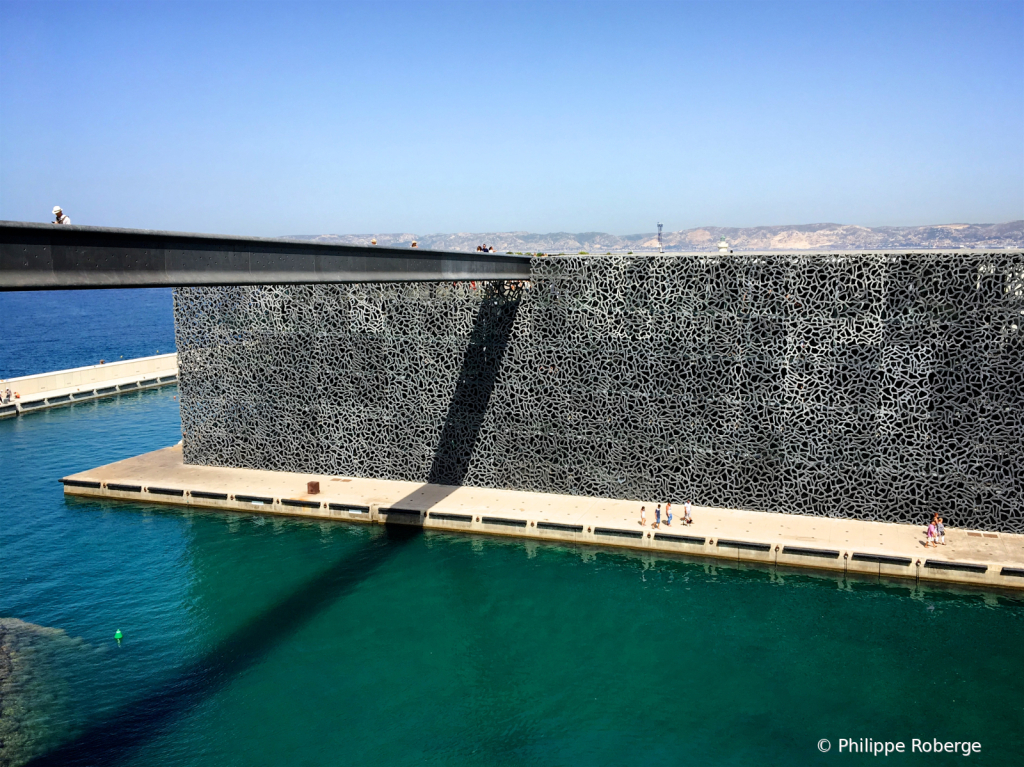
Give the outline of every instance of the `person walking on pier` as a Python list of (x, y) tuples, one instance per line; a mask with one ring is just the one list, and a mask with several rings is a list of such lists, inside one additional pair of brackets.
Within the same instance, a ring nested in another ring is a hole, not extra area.
[(640, 514), (640, 522), (641, 526), (646, 526), (646, 514), (645, 507), (641, 505)]
[(692, 524), (693, 520), (691, 516), (691, 511), (692, 505), (690, 500), (687, 500), (684, 505), (684, 515), (681, 521), (685, 524), (688, 525)]
[(653, 527), (657, 528), (660, 527), (661, 515), (661, 508), (660, 503), (656, 505), (655, 516), (655, 522)]
[(666, 525), (671, 527), (672, 517), (671, 506), (671, 502), (667, 502), (665, 507)]
[(70, 225), (71, 221), (69, 217), (64, 214), (60, 206), (55, 206), (52, 211), (55, 219), (52, 223), (60, 225)]

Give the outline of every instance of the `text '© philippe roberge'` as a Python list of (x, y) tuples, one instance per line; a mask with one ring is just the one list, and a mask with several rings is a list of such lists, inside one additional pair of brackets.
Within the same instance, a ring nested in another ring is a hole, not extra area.
[(871, 738), (850, 739), (840, 738), (838, 744), (838, 753), (857, 753), (887, 756), (896, 753), (946, 753), (967, 756), (981, 752), (981, 742), (942, 741), (935, 739), (922, 740), (917, 738), (910, 740), (909, 748), (905, 742), (877, 741)]

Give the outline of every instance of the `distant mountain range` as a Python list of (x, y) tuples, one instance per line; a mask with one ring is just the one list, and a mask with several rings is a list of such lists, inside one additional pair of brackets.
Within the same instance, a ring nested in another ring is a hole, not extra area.
[[(844, 250), (947, 249), (952, 248), (999, 249), (1024, 247), (1024, 220), (1000, 224), (952, 224), (910, 227), (868, 227), (827, 223), (819, 224), (741, 228), (707, 227), (663, 233), (665, 251), (713, 251), (723, 236), (733, 251), (800, 250)], [(421, 235), (410, 233), (295, 235), (288, 238), (332, 243), (368, 245), (374, 237), (380, 246), (407, 247), (415, 240), (421, 248), (475, 252), (477, 246), (486, 243), (501, 252), (550, 253), (657, 252), (657, 234), (651, 233), (618, 236), (599, 232), (538, 234), (526, 232), (488, 232)]]

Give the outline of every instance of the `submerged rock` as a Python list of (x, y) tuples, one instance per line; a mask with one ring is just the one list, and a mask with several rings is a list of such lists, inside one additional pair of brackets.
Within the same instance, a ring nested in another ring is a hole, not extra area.
[(70, 637), (61, 629), (40, 626), (12, 618), (0, 618), (0, 767), (19, 767), (56, 744), (67, 722), (68, 705), (65, 677), (61, 670), (84, 644), (82, 640)]

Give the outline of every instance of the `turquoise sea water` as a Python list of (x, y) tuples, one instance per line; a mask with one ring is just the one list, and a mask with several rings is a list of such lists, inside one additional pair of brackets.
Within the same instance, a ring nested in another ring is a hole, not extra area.
[[(26, 659), (44, 669), (32, 689), (16, 691), (31, 707), (19, 720), (31, 736), (19, 754), (50, 752), (35, 764), (88, 765), (568, 765), (728, 765), (865, 763), (874, 757), (838, 753), (839, 739), (973, 741), (983, 749), (973, 756), (895, 754), (882, 761), (928, 764), (1021, 764), (1024, 745), (1024, 601), (1005, 595), (963, 592), (760, 569), (742, 569), (589, 549), (433, 533), (401, 534), (380, 528), (64, 499), (57, 477), (177, 442), (180, 427), (173, 387), (0, 421), (4, 487), (0, 503), (0, 615), (66, 632)], [(817, 750), (822, 738), (832, 741), (829, 754)]]

